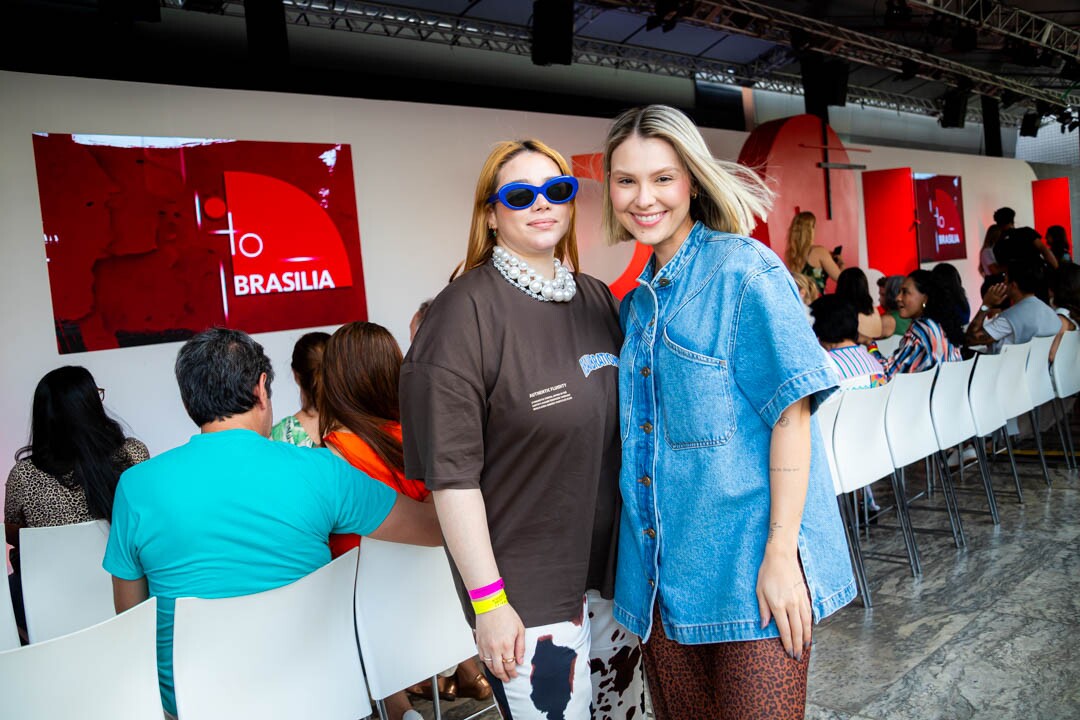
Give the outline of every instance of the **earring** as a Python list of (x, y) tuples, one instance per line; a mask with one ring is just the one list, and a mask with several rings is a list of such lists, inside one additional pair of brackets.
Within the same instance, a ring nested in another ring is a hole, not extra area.
[(496, 239), (497, 237), (497, 228), (493, 227), (489, 228), (489, 234), (492, 239)]
[(695, 201), (698, 197), (698, 193), (699, 194), (697, 190), (694, 190), (691, 194), (691, 199)]
[(926, 305), (925, 301), (923, 304), (922, 302), (922, 308), (925, 309)]

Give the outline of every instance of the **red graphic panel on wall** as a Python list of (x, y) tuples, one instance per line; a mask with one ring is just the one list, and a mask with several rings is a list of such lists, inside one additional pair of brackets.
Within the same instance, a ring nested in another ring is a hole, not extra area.
[(967, 258), (963, 216), (961, 177), (933, 174), (914, 174), (918, 227), (919, 258), (922, 263)]
[(40, 133), (33, 137), (56, 334), (61, 354), (181, 340), (216, 324), (254, 333), (342, 323), (367, 318), (350, 146), (335, 144), (54, 134)]
[(1068, 246), (1072, 249), (1072, 222), (1070, 202), (1070, 182), (1068, 177), (1062, 177), (1032, 181), (1032, 188), (1035, 229), (1045, 236), (1049, 227), (1056, 225), (1062, 226), (1065, 230)]

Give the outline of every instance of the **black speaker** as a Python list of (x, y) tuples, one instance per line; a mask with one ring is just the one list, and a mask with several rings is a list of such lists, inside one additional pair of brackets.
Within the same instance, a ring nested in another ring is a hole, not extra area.
[(1003, 154), (1000, 126), (999, 102), (996, 98), (984, 95), (980, 97), (982, 113), (985, 155), (1002, 158)]
[(1040, 128), (1042, 116), (1037, 112), (1027, 112), (1022, 119), (1019, 135), (1023, 137), (1036, 137)]
[(694, 80), (695, 97), (693, 118), (698, 126), (746, 131), (746, 121), (741, 90), (722, 85)]
[(532, 47), (532, 62), (537, 65), (571, 65), (573, 57), (573, 21), (574, 15), (573, 0), (535, 0), (533, 4)]
[(969, 97), (970, 91), (960, 88), (950, 88), (942, 97), (942, 111), (940, 123), (943, 128), (964, 128)]
[(289, 52), (285, 12), (282, 0), (262, 0), (245, 4), (245, 22), (247, 35), (248, 57), (253, 64), (263, 69), (281, 69), (289, 64)]
[(804, 53), (800, 59), (806, 113), (827, 119), (827, 107), (831, 105), (843, 107), (846, 103), (848, 80), (848, 64), (843, 60), (827, 57), (818, 53)]

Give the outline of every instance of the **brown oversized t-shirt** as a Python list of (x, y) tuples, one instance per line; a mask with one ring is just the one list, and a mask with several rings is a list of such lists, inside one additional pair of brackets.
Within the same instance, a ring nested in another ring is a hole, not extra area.
[[(585, 589), (598, 589), (606, 597), (612, 597), (618, 520), (619, 427), (618, 418), (618, 356), (622, 340), (616, 302), (603, 282), (579, 273), (577, 295), (568, 303), (542, 302), (530, 297), (505, 280), (489, 262), (459, 277), (435, 299), (404, 362), (400, 379), (405, 476), (424, 480), (430, 490), (480, 488), (483, 494), (493, 550), (510, 602), (528, 628), (578, 618)], [(476, 622), (457, 568), (453, 572), (469, 623)]]

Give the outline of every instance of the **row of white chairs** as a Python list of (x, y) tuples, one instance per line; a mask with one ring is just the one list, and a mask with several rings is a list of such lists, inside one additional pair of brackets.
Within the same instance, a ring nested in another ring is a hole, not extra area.
[[(370, 716), (369, 690), (384, 718), (383, 699), (475, 655), (475, 643), (460, 607), (444, 550), (363, 539), (361, 553), (353, 550), (291, 585), (248, 596), (216, 599), (180, 598), (176, 600), (173, 655), (177, 709), (180, 720), (222, 720), (239, 717), (282, 718), (310, 717), (349, 720)], [(44, 529), (54, 552), (52, 592), (63, 599), (41, 605), (30, 582), (25, 603), (32, 644), (22, 648), (0, 628), (10, 648), (0, 654), (0, 715), (24, 720), (70, 716), (86, 719), (162, 718), (156, 667), (156, 599), (115, 617), (111, 605), (111, 578), (100, 567), (100, 554), (74, 543), (108, 532), (102, 521)], [(84, 609), (77, 622), (93, 622), (72, 632), (73, 618), (45, 617), (62, 606), (96, 608), (100, 616), (92, 619)], [(22, 538), (24, 580), (34, 572), (25, 548), (39, 544), (36, 531)], [(0, 626), (14, 626), (7, 589), (0, 590)], [(68, 576), (72, 567), (82, 572), (95, 565), (100, 575)], [(442, 715), (436, 700), (436, 718)]]
[[(919, 373), (897, 375), (886, 385), (869, 389), (842, 389), (819, 407), (817, 415), (850, 548), (857, 582), (865, 607), (873, 606), (858, 535), (858, 509), (853, 504), (855, 493), (884, 478), (890, 478), (899, 528), (903, 535), (907, 561), (914, 576), (921, 574), (921, 563), (915, 538), (916, 531), (939, 532), (933, 529), (915, 528), (911, 520), (912, 505), (903, 470), (914, 463), (927, 460), (929, 486), (931, 477), (938, 476), (953, 541), (958, 548), (966, 545), (961, 512), (987, 512), (996, 524), (1000, 521), (984, 442), (1002, 431), (1019, 502), (1024, 502), (1007, 421), (1026, 415), (1030, 416), (1044, 477), (1051, 484), (1041, 437), (1039, 407), (1048, 404), (1053, 408), (1067, 464), (1072, 465), (1072, 444), (1062, 400), (1080, 392), (1080, 332), (1065, 333), (1052, 366), (1047, 362), (1054, 337), (1036, 338), (1025, 344), (1005, 346), (999, 355), (984, 354), (962, 362), (945, 363)], [(945, 452), (974, 440), (980, 477), (987, 502), (986, 510), (961, 509)], [(877, 556), (890, 561), (897, 557)]]

